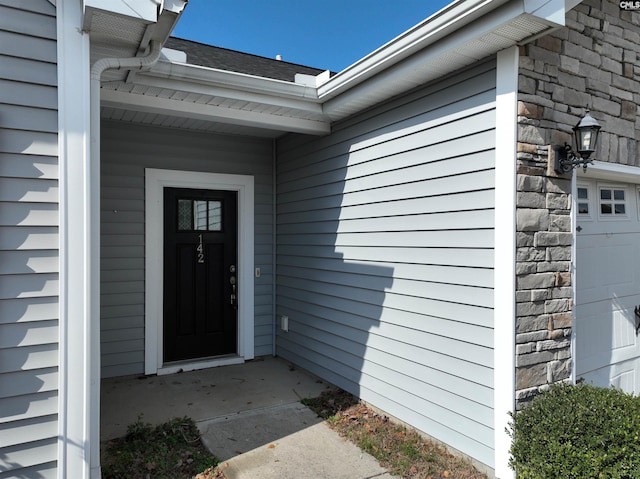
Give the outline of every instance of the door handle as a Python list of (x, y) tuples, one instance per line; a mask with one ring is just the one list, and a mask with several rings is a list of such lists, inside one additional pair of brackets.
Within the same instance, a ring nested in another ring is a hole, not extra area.
[(640, 329), (640, 306), (636, 306), (634, 310), (635, 316), (635, 321), (636, 329), (635, 327), (636, 334), (637, 336)]
[(230, 304), (236, 309), (237, 309), (237, 305), (236, 286), (236, 279), (235, 275), (232, 275), (229, 280), (231, 285), (232, 291), (230, 298)]

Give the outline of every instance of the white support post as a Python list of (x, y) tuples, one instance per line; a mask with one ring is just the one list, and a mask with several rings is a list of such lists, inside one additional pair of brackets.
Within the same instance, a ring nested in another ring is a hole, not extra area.
[[(82, 2), (75, 0), (57, 0), (58, 124), (60, 234), (59, 402), (58, 478), (86, 479), (99, 474), (99, 464), (91, 462), (99, 459), (99, 373), (95, 359), (99, 353), (92, 343), (97, 333), (92, 322), (98, 320), (99, 293), (95, 288), (99, 271), (95, 224), (99, 219), (91, 199), (99, 194), (92, 175), (91, 148), (90, 133), (89, 36), (82, 31)], [(97, 472), (92, 470), (92, 466), (98, 467)]]

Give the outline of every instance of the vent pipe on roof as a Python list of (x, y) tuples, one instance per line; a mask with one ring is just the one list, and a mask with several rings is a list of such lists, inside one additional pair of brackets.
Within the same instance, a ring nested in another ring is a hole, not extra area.
[(282, 56), (279, 54), (277, 54), (275, 58), (278, 61), (282, 61)]

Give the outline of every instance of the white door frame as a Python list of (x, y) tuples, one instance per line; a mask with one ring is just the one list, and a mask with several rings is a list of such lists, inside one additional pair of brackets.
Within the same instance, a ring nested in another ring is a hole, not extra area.
[[(241, 363), (254, 357), (254, 182), (253, 176), (145, 168), (145, 374), (166, 374), (181, 371), (192, 370), (215, 366)], [(175, 363), (163, 364), (163, 295), (164, 201), (163, 191), (165, 187), (237, 191), (238, 196), (238, 287), (239, 293), (238, 316), (238, 334), (237, 355)]]

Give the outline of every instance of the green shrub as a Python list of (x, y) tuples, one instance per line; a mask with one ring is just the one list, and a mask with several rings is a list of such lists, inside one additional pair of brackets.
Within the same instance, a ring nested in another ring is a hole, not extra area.
[(537, 397), (521, 411), (512, 415), (509, 433), (512, 439), (510, 465), (516, 472), (517, 479), (587, 479), (591, 478), (622, 479), (640, 479), (640, 398), (629, 395), (615, 389), (598, 388), (587, 384), (572, 385), (554, 385), (546, 392)]

